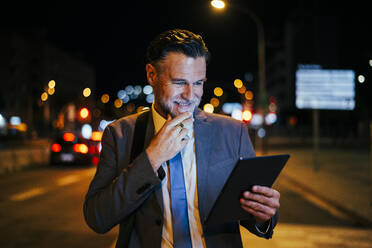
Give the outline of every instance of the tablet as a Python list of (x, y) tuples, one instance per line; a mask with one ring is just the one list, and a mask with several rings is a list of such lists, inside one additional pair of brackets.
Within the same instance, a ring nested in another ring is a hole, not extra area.
[(213, 206), (207, 218), (206, 224), (216, 224), (242, 220), (246, 220), (252, 218), (252, 215), (241, 208), (240, 201), (243, 192), (250, 190), (253, 185), (258, 185), (271, 187), (291, 155), (285, 154), (280, 154), (282, 155), (262, 156), (250, 158), (243, 158), (238, 161), (231, 173)]

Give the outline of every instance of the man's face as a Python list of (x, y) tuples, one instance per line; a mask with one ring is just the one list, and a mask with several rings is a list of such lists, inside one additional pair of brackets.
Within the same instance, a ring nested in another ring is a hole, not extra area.
[(163, 117), (167, 118), (167, 113), (174, 117), (184, 112), (192, 112), (199, 106), (203, 92), (203, 85), (206, 78), (206, 62), (204, 57), (198, 57), (196, 58), (188, 57), (182, 53), (170, 52), (166, 58), (159, 63), (157, 67), (160, 70), (156, 70), (153, 66), (148, 64), (146, 67), (148, 81), (154, 87), (155, 101), (155, 108)]

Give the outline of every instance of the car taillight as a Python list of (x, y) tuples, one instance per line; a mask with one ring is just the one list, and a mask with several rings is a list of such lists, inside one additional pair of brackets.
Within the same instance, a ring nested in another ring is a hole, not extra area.
[(74, 144), (73, 149), (75, 152), (79, 153), (80, 152), (79, 148), (80, 144)]
[(69, 132), (65, 133), (63, 135), (63, 140), (67, 142), (71, 142), (74, 141), (75, 137), (76, 136), (72, 133)]
[(92, 163), (95, 165), (97, 165), (99, 161), (99, 158), (95, 156), (93, 157), (92, 158)]
[(87, 145), (83, 144), (76, 144), (73, 146), (73, 150), (78, 153), (87, 154), (89, 150)]
[(60, 152), (61, 150), (61, 146), (57, 143), (53, 143), (51, 147), (51, 150), (54, 152)]
[(80, 153), (87, 154), (89, 150), (87, 145), (83, 144), (80, 144), (79, 148), (80, 152)]
[(96, 141), (101, 141), (103, 133), (102, 131), (93, 131), (91, 135), (91, 140)]
[(95, 146), (89, 146), (89, 153), (91, 154), (95, 154), (96, 152), (96, 150)]

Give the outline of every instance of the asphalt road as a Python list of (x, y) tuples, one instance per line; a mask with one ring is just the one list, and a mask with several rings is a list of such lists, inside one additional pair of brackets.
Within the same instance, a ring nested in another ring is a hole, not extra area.
[[(114, 245), (117, 233), (117, 227), (104, 235), (94, 233), (84, 222), (82, 206), (84, 197), (91, 179), (96, 171), (94, 167), (79, 166), (75, 167), (62, 167), (40, 168), (19, 172), (9, 175), (1, 175), (0, 180), (0, 234), (0, 247), (6, 248), (33, 247), (41, 248), (46, 247), (93, 247), (108, 248)], [(281, 192), (281, 207), (278, 226), (275, 230), (274, 238), (268, 241), (257, 238), (243, 229), (243, 243), (247, 247), (372, 247), (372, 230), (363, 229), (355, 225), (352, 220), (346, 219), (309, 195), (302, 193), (283, 179), (279, 178), (274, 187)]]

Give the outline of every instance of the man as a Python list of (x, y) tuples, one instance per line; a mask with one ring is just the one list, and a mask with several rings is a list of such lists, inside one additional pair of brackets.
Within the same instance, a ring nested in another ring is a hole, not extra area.
[(242, 247), (239, 224), (260, 237), (271, 238), (276, 221), (280, 195), (276, 190), (266, 187), (253, 186), (252, 192), (245, 192), (240, 200), (241, 207), (253, 216), (252, 220), (214, 225), (207, 225), (206, 219), (229, 174), (240, 157), (249, 157), (256, 156), (248, 136), (247, 126), (243, 123), (225, 116), (206, 113), (197, 108), (203, 94), (203, 85), (206, 80), (206, 69), (209, 53), (201, 36), (186, 30), (175, 29), (162, 33), (151, 42), (147, 51), (146, 71), (148, 83), (153, 86), (155, 98), (148, 120), (144, 149), (132, 162), (130, 160), (135, 124), (139, 114), (127, 116), (109, 125), (104, 131), (101, 155), (96, 174), (89, 188), (84, 205), (84, 213), (87, 224), (97, 233), (105, 233), (118, 224), (120, 228), (117, 247)]

